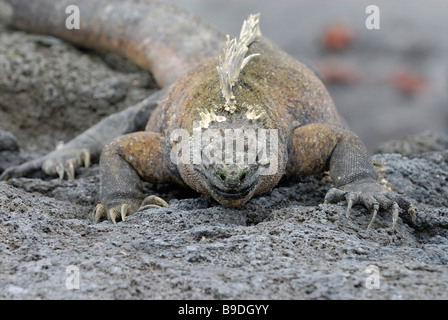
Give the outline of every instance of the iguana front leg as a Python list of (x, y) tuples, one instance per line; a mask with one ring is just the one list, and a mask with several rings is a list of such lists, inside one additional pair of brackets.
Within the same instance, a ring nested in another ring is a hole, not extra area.
[(41, 170), (46, 174), (50, 176), (59, 176), (62, 180), (65, 176), (69, 179), (75, 179), (75, 169), (84, 165), (88, 167), (92, 161), (97, 161), (104, 146), (114, 138), (127, 133), (143, 130), (147, 122), (152, 111), (160, 101), (166, 90), (161, 90), (154, 94), (139, 103), (120, 112), (109, 116), (101, 121), (61, 147), (41, 157), (7, 169), (0, 176), (0, 181), (18, 177), (26, 176), (34, 172)]
[(172, 182), (179, 182), (180, 177), (176, 177), (175, 173), (169, 169), (169, 153), (165, 152), (166, 148), (164, 144), (165, 140), (162, 135), (152, 132), (138, 132), (116, 138), (109, 144), (103, 150), (100, 161), (100, 204), (97, 205), (95, 212), (95, 221), (99, 221), (106, 218), (114, 222), (124, 219), (129, 215), (147, 208), (155, 207), (168, 206), (166, 202), (160, 198), (154, 196), (150, 196), (145, 199), (142, 187), (142, 180), (155, 183)]
[(368, 227), (372, 225), (379, 208), (392, 212), (392, 229), (395, 229), (400, 208), (407, 210), (415, 221), (415, 209), (407, 198), (383, 187), (377, 181), (377, 176), (369, 155), (363, 143), (355, 134), (344, 128), (327, 124), (310, 124), (298, 128), (293, 131), (287, 170), (287, 174), (304, 176), (328, 170), (336, 188), (330, 189), (325, 198), (325, 202), (338, 202), (345, 199), (347, 203), (346, 217), (349, 217), (351, 207), (358, 203), (362, 204), (372, 211), (372, 217)]

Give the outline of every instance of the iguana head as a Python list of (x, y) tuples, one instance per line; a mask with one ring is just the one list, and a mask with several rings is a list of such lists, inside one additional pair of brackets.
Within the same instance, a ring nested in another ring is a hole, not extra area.
[(279, 161), (278, 156), (278, 134), (277, 129), (267, 129), (264, 125), (262, 118), (254, 119), (259, 116), (263, 117), (261, 113), (254, 117), (255, 111), (250, 110), (245, 112), (239, 111), (227, 115), (225, 120), (211, 122), (206, 129), (196, 130), (200, 136), (195, 138), (198, 144), (200, 140), (200, 150), (201, 162), (192, 166), (194, 170), (203, 177), (202, 184), (210, 195), (219, 202), (227, 206), (236, 206), (244, 204), (266, 184), (266, 179), (271, 178), (277, 174)]
[(240, 110), (225, 115), (209, 114), (209, 119), (215, 119), (207, 122), (197, 121), (192, 134), (185, 130), (178, 132), (173, 132), (172, 139), (178, 141), (181, 135), (180, 141), (172, 150), (172, 159), (175, 163), (185, 183), (197, 191), (209, 195), (222, 204), (228, 206), (238, 206), (244, 204), (255, 195), (269, 190), (277, 184), (284, 171), (285, 157), (284, 148), (277, 129), (267, 128), (264, 121), (264, 116), (249, 108), (244, 113)]
[(223, 56), (219, 57), (215, 73), (211, 73), (208, 65), (203, 72), (192, 73), (189, 79), (189, 94), (187, 110), (194, 114), (192, 127), (188, 136), (183, 136), (182, 141), (188, 141), (188, 148), (185, 143), (181, 148), (177, 147), (174, 151), (179, 171), (184, 181), (190, 186), (200, 192), (211, 196), (220, 203), (227, 206), (238, 206), (244, 204), (254, 195), (270, 190), (280, 179), (285, 161), (282, 157), (284, 150), (277, 150), (280, 145), (278, 132), (272, 122), (271, 107), (267, 97), (250, 86), (259, 79), (252, 79), (249, 73), (242, 70), (247, 64), (251, 69), (252, 59), (257, 60), (258, 53), (249, 51), (249, 47), (261, 35), (258, 25), (258, 15), (251, 15), (244, 23), (239, 38), (230, 40), (228, 36)]

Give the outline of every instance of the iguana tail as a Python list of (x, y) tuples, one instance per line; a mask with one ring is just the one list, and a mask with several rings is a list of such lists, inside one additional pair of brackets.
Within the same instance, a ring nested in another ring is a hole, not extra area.
[[(225, 36), (213, 26), (205, 22), (196, 16), (168, 4), (141, 0), (32, 0), (0, 0), (3, 4), (3, 17), (9, 12), (7, 19), (11, 26), (24, 30), (39, 33), (52, 35), (84, 47), (113, 52), (126, 57), (141, 67), (152, 72), (159, 86), (164, 87), (170, 84), (191, 68), (211, 57), (217, 57), (225, 42)], [(79, 29), (76, 28), (76, 15), (79, 8)]]

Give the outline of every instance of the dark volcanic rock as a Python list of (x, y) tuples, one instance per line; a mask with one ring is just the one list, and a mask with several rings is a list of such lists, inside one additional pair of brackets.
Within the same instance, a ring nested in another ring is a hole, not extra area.
[(18, 149), (17, 139), (15, 136), (8, 132), (0, 129), (0, 152), (3, 151), (17, 151)]
[[(326, 176), (307, 178), (300, 182), (283, 184), (266, 195), (252, 199), (246, 206), (236, 209), (225, 208), (207, 198), (193, 193), (180, 200), (174, 199), (184, 190), (176, 190), (171, 196), (163, 187), (147, 186), (148, 192), (163, 196), (169, 201), (171, 207), (137, 213), (124, 222), (114, 225), (109, 222), (92, 223), (90, 217), (98, 197), (98, 166), (83, 170), (76, 181), (17, 179), (0, 183), (0, 228), (2, 257), (0, 261), (0, 298), (150, 298), (200, 298), (276, 299), (280, 298), (379, 299), (429, 299), (448, 298), (448, 211), (447, 206), (448, 152), (433, 152), (410, 159), (396, 154), (375, 155), (374, 160), (384, 183), (413, 199), (418, 210), (416, 222), (412, 222), (405, 212), (401, 213), (396, 232), (391, 232), (391, 215), (380, 211), (372, 230), (366, 230), (370, 215), (365, 208), (355, 206), (349, 220), (344, 215), (344, 204), (322, 204), (324, 195), (331, 185)], [(66, 286), (66, 268), (77, 267), (80, 274), (79, 290), (68, 290)], [(370, 267), (379, 272), (379, 289), (369, 289)]]
[(440, 132), (425, 131), (421, 133), (413, 135), (407, 136), (406, 138), (397, 140), (390, 140), (383, 143), (378, 146), (375, 151), (379, 153), (397, 153), (401, 154), (405, 156), (413, 156), (421, 153), (433, 151), (443, 151), (448, 149), (448, 135)]

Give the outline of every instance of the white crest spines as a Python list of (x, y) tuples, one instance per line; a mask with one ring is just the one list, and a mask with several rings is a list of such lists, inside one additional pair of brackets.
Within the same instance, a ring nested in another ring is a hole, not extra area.
[(253, 54), (246, 57), (247, 52), (249, 47), (261, 34), (259, 27), (259, 14), (251, 14), (243, 23), (239, 38), (230, 39), (228, 35), (227, 36), (226, 46), (223, 51), (223, 57), (219, 56), (219, 64), (217, 68), (220, 81), (221, 91), (226, 102), (225, 105), (225, 110), (232, 113), (236, 110), (235, 99), (232, 89), (238, 78), (241, 71), (247, 64), (250, 60), (260, 54)]

